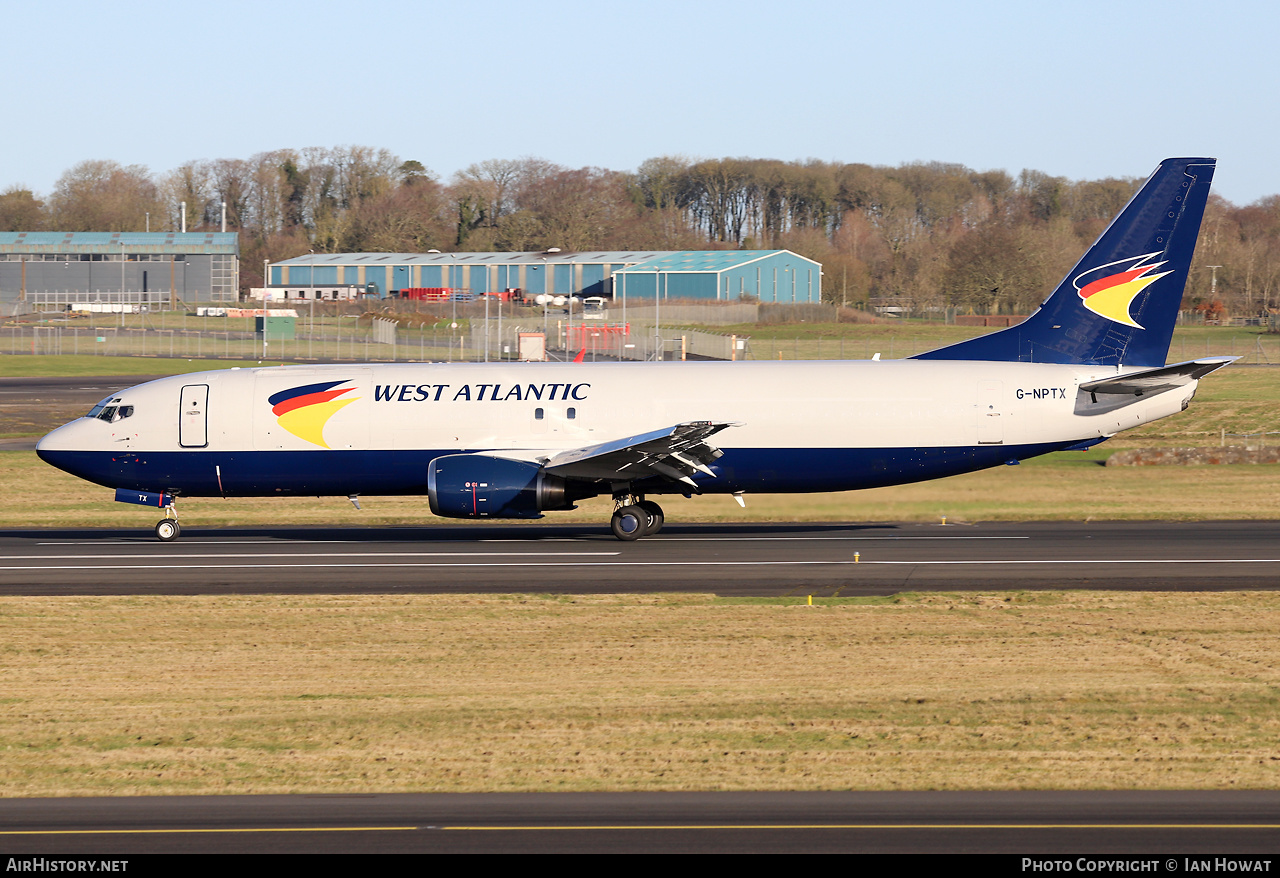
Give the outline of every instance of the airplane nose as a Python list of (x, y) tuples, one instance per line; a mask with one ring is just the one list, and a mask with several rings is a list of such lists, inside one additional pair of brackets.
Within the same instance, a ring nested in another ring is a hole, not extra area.
[(64, 425), (50, 432), (38, 440), (36, 446), (37, 454), (45, 459), (41, 452), (75, 450), (88, 450), (88, 446), (85, 442), (76, 440), (84, 438), (81, 423), (86, 419), (81, 418)]
[(36, 455), (47, 464), (87, 480), (102, 483), (103, 474), (97, 471), (101, 454), (97, 453), (93, 427), (97, 424), (88, 418), (81, 418), (56, 429), (45, 435), (36, 444)]

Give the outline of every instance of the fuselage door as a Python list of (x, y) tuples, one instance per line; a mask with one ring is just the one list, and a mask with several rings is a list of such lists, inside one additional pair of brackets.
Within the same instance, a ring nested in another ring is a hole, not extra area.
[(183, 386), (181, 391), (179, 433), (179, 445), (185, 448), (199, 448), (208, 446), (207, 413), (209, 390), (209, 385), (205, 384)]
[(977, 428), (977, 440), (979, 444), (1004, 444), (1004, 431), (1002, 407), (1002, 381), (984, 380), (978, 383)]

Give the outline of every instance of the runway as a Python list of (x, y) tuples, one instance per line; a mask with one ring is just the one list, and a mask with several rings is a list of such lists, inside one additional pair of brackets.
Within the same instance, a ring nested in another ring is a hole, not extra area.
[(149, 853), (703, 853), (974, 853), (1047, 856), (1140, 855), (1157, 860), (1155, 871), (1187, 871), (1184, 854), (1229, 854), (1232, 860), (1274, 852), (1280, 844), (1280, 793), (1265, 791), (1118, 791), (1014, 792), (532, 793), (163, 797), (0, 800), (0, 844), (7, 856), (88, 854), (104, 857)]
[(633, 543), (618, 542), (601, 526), (551, 525), (344, 529), (298, 528), (185, 529), (177, 543), (161, 543), (147, 530), (0, 530), (0, 595), (158, 594), (457, 593), (601, 593), (698, 592), (745, 596), (861, 596), (911, 591), (1043, 589), (1197, 590), (1274, 589), (1280, 586), (1280, 521), (1240, 522), (1048, 522), (963, 525), (907, 524), (670, 525), (659, 535)]
[[(109, 394), (160, 376), (75, 376), (71, 377), (0, 377), (0, 434), (42, 434), (85, 414), (90, 407)], [(0, 439), (0, 450), (34, 450), (37, 436), (26, 438)]]

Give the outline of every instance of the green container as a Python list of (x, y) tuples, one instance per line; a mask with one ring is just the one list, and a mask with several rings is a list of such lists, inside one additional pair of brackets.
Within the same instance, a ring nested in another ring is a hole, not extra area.
[(291, 340), (295, 339), (295, 324), (296, 318), (292, 316), (257, 316), (255, 320), (255, 331), (256, 337), (260, 342), (264, 337), (265, 331), (265, 341)]

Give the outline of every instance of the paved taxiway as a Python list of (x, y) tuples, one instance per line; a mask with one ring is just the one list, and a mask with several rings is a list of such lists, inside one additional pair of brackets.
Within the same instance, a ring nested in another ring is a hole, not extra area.
[[(82, 377), (0, 377), (0, 434), (45, 433), (86, 413), (90, 407), (109, 394), (151, 379), (157, 376), (86, 376)], [(34, 450), (36, 437), (0, 440), (0, 450)]]
[[(1280, 845), (1280, 793), (1272, 791), (1114, 791), (1014, 792), (538, 793), (163, 797), (0, 800), (0, 846), (7, 856), (21, 855), (233, 852), (237, 853), (688, 852), (789, 853), (804, 852), (969, 852), (1048, 855), (1149, 854), (1164, 862), (1172, 855), (1273, 853)], [(1173, 870), (1186, 871), (1180, 855)]]
[(553, 592), (606, 593), (670, 591), (711, 592), (726, 595), (859, 595), (928, 590), (1088, 588), (1142, 590), (1275, 589), (1280, 586), (1280, 522), (1074, 522), (996, 523), (963, 526), (930, 524), (669, 525), (662, 534), (634, 543), (620, 543), (601, 526), (558, 525), (340, 529), (299, 528), (207, 529), (189, 525), (178, 542), (160, 544), (148, 530), (0, 530), (0, 594), (380, 593)]

